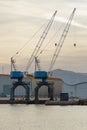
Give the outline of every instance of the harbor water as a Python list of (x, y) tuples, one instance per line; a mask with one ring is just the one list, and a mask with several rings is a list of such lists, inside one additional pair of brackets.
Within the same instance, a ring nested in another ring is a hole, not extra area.
[(8, 104), (0, 104), (0, 130), (87, 130), (87, 106), (51, 106), (39, 105), (35, 105), (17, 104), (12, 105)]

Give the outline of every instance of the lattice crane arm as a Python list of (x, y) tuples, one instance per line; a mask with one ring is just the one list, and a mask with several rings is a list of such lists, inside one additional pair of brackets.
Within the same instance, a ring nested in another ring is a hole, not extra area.
[(69, 30), (73, 17), (76, 10), (76, 9), (75, 7), (72, 13), (69, 18), (68, 22), (67, 22), (62, 34), (56, 48), (52, 58), (49, 70), (50, 73), (55, 63), (57, 58), (58, 58), (60, 52), (64, 42)]
[(57, 12), (56, 10), (55, 12), (48, 23), (40, 38), (31, 56), (27, 64), (27, 66), (25, 70), (27, 73), (28, 71), (28, 70), (34, 60), (35, 56), (36, 58), (37, 56), (44, 41), (47, 35), (54, 20), (55, 16)]

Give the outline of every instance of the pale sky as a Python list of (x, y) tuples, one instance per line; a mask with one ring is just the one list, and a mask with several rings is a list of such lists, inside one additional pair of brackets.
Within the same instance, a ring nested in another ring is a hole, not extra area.
[[(29, 41), (23, 50), (17, 55), (13, 58), (16, 60), (16, 65), (18, 66), (18, 70), (23, 70), (24, 72), (27, 65), (27, 62), (29, 59), (33, 51), (35, 46), (40, 38), (41, 34), (45, 27), (48, 21), (56, 10), (58, 11), (53, 24), (44, 43), (43, 44), (42, 51), (44, 47), (45, 48), (43, 52), (39, 57), (40, 63), (42, 70), (44, 70), (48, 71), (48, 69), (50, 65), (51, 59), (55, 49), (55, 43), (59, 43), (58, 42), (61, 36), (66, 23), (68, 19), (74, 8), (76, 8), (76, 10), (69, 32), (61, 50), (59, 57), (58, 57), (53, 69), (58, 69), (71, 70), (71, 71), (87, 73), (87, 0), (0, 0), (0, 73), (9, 73), (10, 71), (10, 58), (25, 45), (26, 42)], [(32, 36), (40, 29), (42, 25), (45, 25), (33, 39), (31, 40)], [(34, 62), (30, 68), (30, 72), (33, 72), (34, 68)], [(52, 38), (55, 33), (56, 32), (57, 32), (57, 36), (53, 38)], [(76, 47), (74, 47), (74, 43), (76, 43)], [(51, 40), (49, 44), (47, 43)]]

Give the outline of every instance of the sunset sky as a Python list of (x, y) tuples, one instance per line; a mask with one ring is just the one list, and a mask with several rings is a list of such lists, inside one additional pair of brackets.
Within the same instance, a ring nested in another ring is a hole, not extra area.
[[(71, 70), (71, 71), (87, 73), (87, 0), (0, 0), (0, 73), (9, 73), (10, 71), (10, 59), (13, 55), (16, 62), (17, 67), (18, 65), (18, 70), (25, 70), (27, 63), (42, 33), (46, 26), (48, 21), (52, 16), (56, 9), (58, 11), (53, 24), (50, 30), (44, 43), (43, 44), (42, 50), (44, 49), (43, 53), (38, 57), (40, 61), (40, 63), (42, 70), (48, 70), (52, 56), (56, 48), (55, 43), (59, 43), (58, 42), (61, 36), (66, 23), (68, 19), (74, 8), (76, 8), (76, 11), (68, 34), (66, 38), (60, 53), (59, 57), (58, 57), (53, 69), (58, 69)], [(30, 68), (30, 72), (33, 72), (34, 68), (34, 62)], [(52, 37), (55, 33), (56, 31), (57, 33), (56, 37)], [(15, 57), (14, 55), (18, 52), (19, 52)], [(38, 31), (41, 27), (43, 28), (39, 31)], [(33, 37), (35, 33), (36, 33), (35, 37)], [(76, 46), (75, 48), (74, 44), (75, 42)]]

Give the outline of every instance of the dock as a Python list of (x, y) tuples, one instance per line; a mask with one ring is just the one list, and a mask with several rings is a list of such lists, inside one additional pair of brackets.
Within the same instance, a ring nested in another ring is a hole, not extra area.
[(28, 102), (25, 100), (16, 100), (12, 101), (7, 99), (0, 99), (0, 104), (38, 104), (51, 105), (58, 105), (62, 106), (69, 105), (87, 105), (87, 99), (82, 99), (75, 101), (77, 100), (74, 100), (70, 101), (72, 100), (68, 101), (61, 101), (57, 100), (59, 101), (47, 100), (48, 99), (41, 100), (41, 99), (37, 101), (33, 100), (31, 100)]
[(46, 100), (38, 100), (40, 101), (31, 100), (28, 102), (25, 100), (16, 100), (12, 101), (4, 99), (5, 100), (0, 99), (0, 104), (45, 104)]
[(79, 101), (47, 101), (46, 100), (45, 105), (79, 105)]

